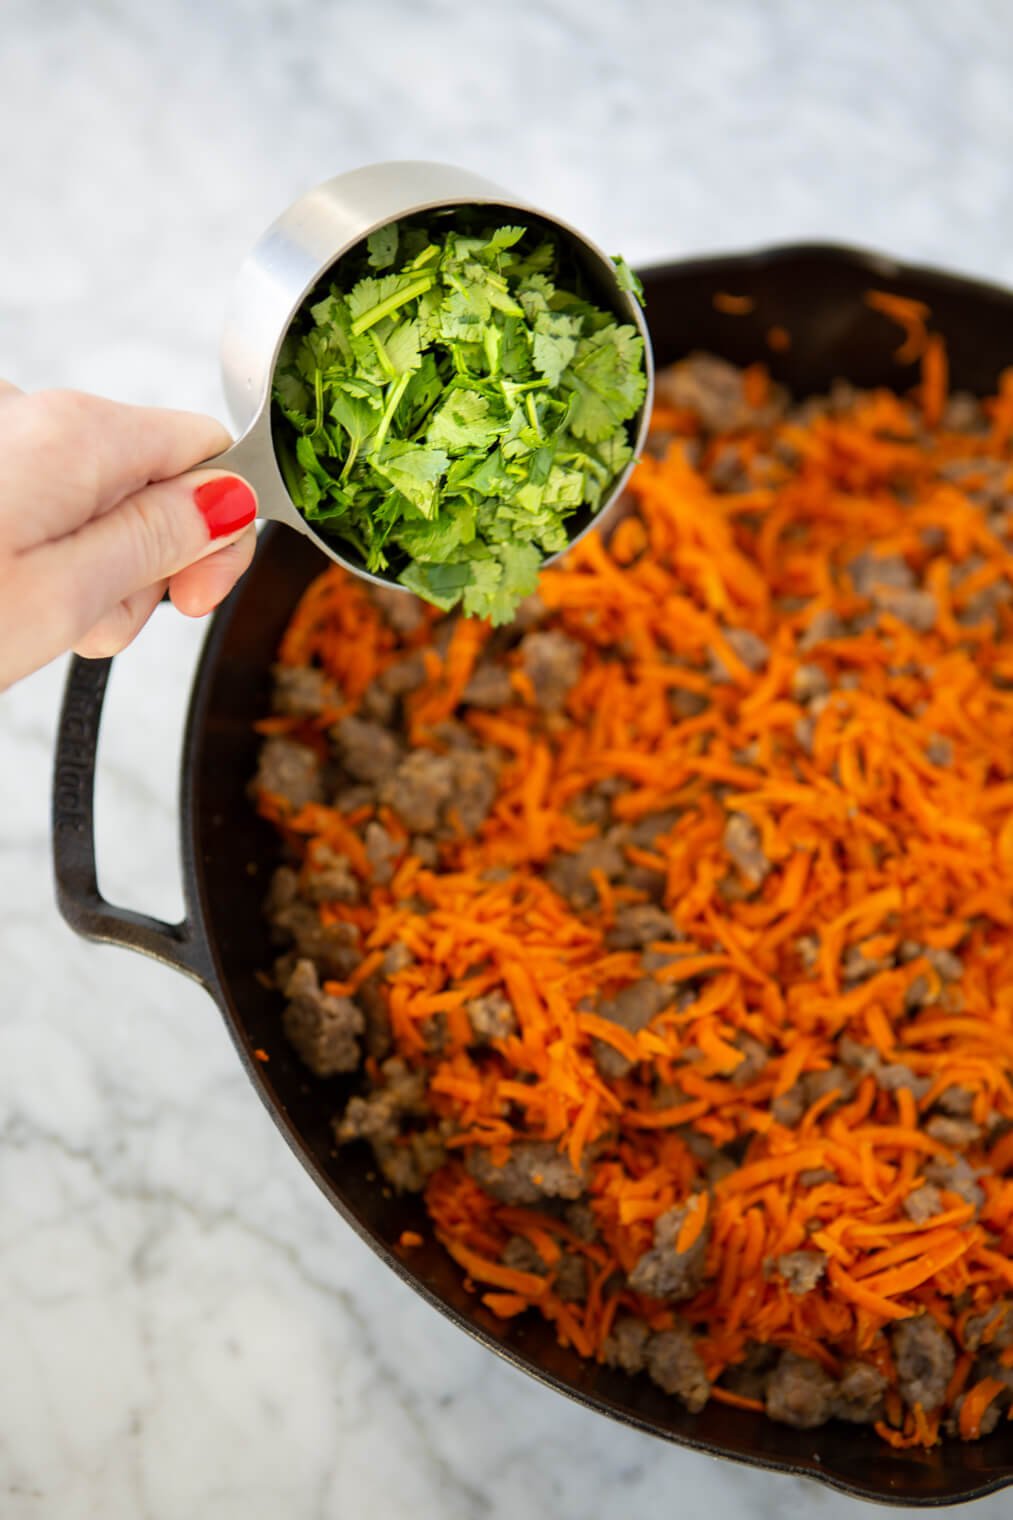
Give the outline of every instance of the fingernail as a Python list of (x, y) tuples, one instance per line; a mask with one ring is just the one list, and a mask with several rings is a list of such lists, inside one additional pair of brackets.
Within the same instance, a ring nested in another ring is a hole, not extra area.
[(194, 490), (194, 499), (207, 524), (210, 538), (214, 539), (235, 533), (253, 521), (256, 515), (256, 499), (248, 485), (239, 477), (225, 476), (205, 482)]

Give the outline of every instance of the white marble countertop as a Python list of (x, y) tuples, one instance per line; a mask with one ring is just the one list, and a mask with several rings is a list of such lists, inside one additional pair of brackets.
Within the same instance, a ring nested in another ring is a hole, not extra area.
[[(846, 8), (821, 0), (518, 0), (499, 8), (437, 0), (175, 0), (5, 1), (0, 42), (0, 369), (22, 386), (77, 385), (125, 398), (225, 411), (217, 384), (216, 341), (229, 280), (246, 246), (294, 194), (339, 169), (386, 156), (458, 160), (552, 206), (634, 260), (807, 237), (844, 239), (1013, 281), (1013, 32), (1002, 0), (852, 0)], [(494, 1520), (519, 1513), (569, 1520), (649, 1514), (842, 1517), (853, 1506), (822, 1489), (685, 1454), (597, 1418), (540, 1388), (461, 1336), (379, 1266), (306, 1179), (249, 1088), (209, 999), (158, 965), (75, 940), (52, 907), (47, 845), (48, 769), (62, 669), (43, 671), (0, 700), (0, 1513), (4, 1520), (314, 1520), (412, 1515), (413, 1520)], [(165, 609), (113, 673), (99, 800), (102, 882), (111, 898), (168, 916), (179, 910), (175, 868), (175, 767), (182, 706), (201, 631)], [(1009, 1514), (1010, 1495), (981, 1502), (979, 1520)]]

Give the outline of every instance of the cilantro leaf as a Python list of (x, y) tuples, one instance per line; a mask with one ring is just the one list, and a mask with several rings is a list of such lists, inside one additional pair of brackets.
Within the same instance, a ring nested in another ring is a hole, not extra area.
[(389, 480), (392, 485), (426, 517), (434, 517), (437, 507), (437, 482), (449, 464), (449, 455), (438, 449), (427, 449), (410, 441), (393, 439), (386, 443), (381, 453), (371, 459), (373, 469)]
[(398, 246), (398, 224), (392, 223), (378, 229), (367, 237), (367, 246), (369, 251), (368, 260), (370, 266), (378, 270), (388, 268), (394, 261)]
[(633, 294), (642, 308), (645, 304), (644, 290), (642, 283), (637, 275), (621, 255), (612, 255), (612, 261), (616, 267), (618, 285), (620, 289)]
[(488, 399), (476, 391), (464, 388), (450, 391), (431, 419), (426, 434), (427, 443), (433, 447), (446, 449), (449, 453), (461, 452), (468, 449), (487, 450), (504, 428), (492, 415)]

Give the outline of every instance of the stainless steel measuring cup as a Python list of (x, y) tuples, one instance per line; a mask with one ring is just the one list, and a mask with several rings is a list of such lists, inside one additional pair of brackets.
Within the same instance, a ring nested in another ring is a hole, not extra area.
[[(282, 343), (306, 296), (340, 259), (379, 227), (421, 212), (483, 205), (513, 224), (535, 222), (556, 233), (571, 251), (595, 300), (622, 321), (636, 326), (644, 337), (647, 385), (644, 401), (630, 428), (635, 458), (646, 437), (653, 387), (653, 365), (648, 332), (636, 298), (619, 286), (614, 262), (588, 238), (559, 218), (519, 200), (481, 176), (462, 169), (434, 163), (405, 161), (374, 164), (331, 178), (295, 201), (262, 235), (240, 267), (226, 319), (222, 345), (222, 368), (227, 401), (239, 437), (233, 447), (206, 463), (244, 475), (257, 490), (260, 516), (287, 524), (312, 539), (333, 561), (376, 583), (399, 586), (394, 573), (370, 573), (352, 548), (321, 535), (305, 520), (289, 496), (278, 465), (272, 434), (271, 397), (274, 375)], [(603, 519), (618, 497), (632, 467), (632, 462), (615, 480), (599, 510), (581, 509), (570, 521), (570, 545)]]

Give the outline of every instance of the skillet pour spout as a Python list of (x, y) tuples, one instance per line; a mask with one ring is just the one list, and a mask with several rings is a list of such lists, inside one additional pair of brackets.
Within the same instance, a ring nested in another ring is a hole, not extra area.
[[(1013, 1484), (1013, 1444), (1008, 1423), (977, 1443), (948, 1442), (931, 1450), (892, 1450), (869, 1429), (834, 1422), (814, 1431), (798, 1431), (713, 1402), (693, 1417), (649, 1383), (588, 1362), (558, 1345), (548, 1323), (498, 1321), (465, 1289), (457, 1266), (428, 1236), (407, 1264), (394, 1249), (403, 1230), (427, 1231), (419, 1200), (385, 1196), (356, 1149), (336, 1153), (329, 1120), (351, 1089), (343, 1080), (314, 1081), (281, 1036), (277, 995), (257, 979), (267, 954), (260, 908), (275, 860), (276, 836), (252, 809), (245, 788), (257, 762), (253, 721), (268, 710), (271, 662), (294, 605), (323, 562), (310, 541), (271, 526), (252, 567), (214, 619), (196, 674), (184, 743), (180, 815), (185, 917), (173, 926), (107, 903), (97, 890), (91, 805), (96, 750), (108, 662), (72, 662), (61, 718), (53, 793), (54, 856), (60, 912), (83, 935), (137, 948), (197, 978), (214, 997), (254, 1086), (290, 1146), (341, 1215), (391, 1269), (455, 1324), (526, 1372), (595, 1411), (682, 1446), (763, 1468), (811, 1477), (854, 1497), (885, 1504), (924, 1507), (966, 1502)], [(667, 265), (644, 273), (650, 331), (659, 365), (703, 349), (742, 365), (764, 356), (774, 377), (799, 395), (826, 390), (833, 378), (906, 390), (918, 375), (896, 361), (897, 330), (863, 299), (871, 286), (925, 302), (947, 342), (953, 385), (984, 395), (1013, 356), (1013, 295), (996, 287), (845, 248), (810, 245)], [(729, 316), (712, 305), (717, 291), (748, 298), (748, 314)], [(776, 325), (791, 333), (790, 349), (769, 354), (765, 334)], [(258, 1046), (271, 1051), (266, 1067), (253, 1057)]]

